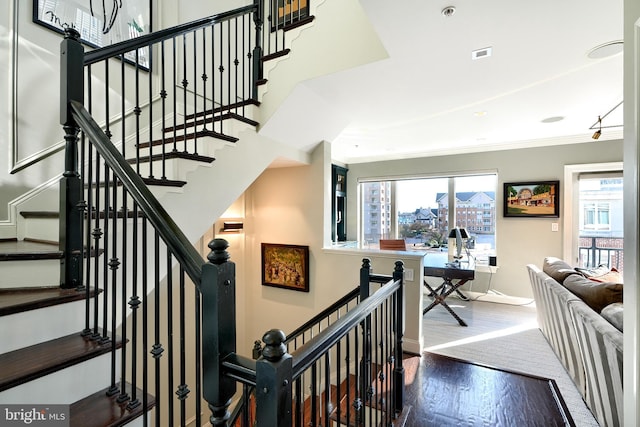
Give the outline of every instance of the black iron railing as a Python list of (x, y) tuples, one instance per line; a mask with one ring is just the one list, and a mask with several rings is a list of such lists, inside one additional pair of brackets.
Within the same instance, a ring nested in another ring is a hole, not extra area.
[[(250, 390), (255, 387), (255, 420), (262, 426), (302, 424), (304, 419), (321, 420), (327, 425), (330, 418), (350, 420), (390, 420), (402, 410), (402, 263), (397, 263), (393, 278), (371, 275), (368, 260), (363, 265), (357, 305), (340, 300), (338, 314), (323, 313), (312, 323), (294, 332), (289, 344), (280, 330), (268, 331), (263, 338), (264, 344), (258, 361), (236, 354), (235, 313), (235, 264), (230, 261), (225, 240), (212, 240), (207, 263), (200, 255), (151, 192), (146, 184), (180, 185), (184, 184), (168, 177), (166, 160), (177, 157), (206, 162), (209, 138), (232, 142), (223, 125), (229, 117), (252, 124), (244, 109), (257, 101), (257, 87), (262, 79), (262, 61), (272, 50), (264, 50), (263, 15), (271, 16), (260, 1), (252, 5), (86, 53), (75, 30), (68, 28), (61, 46), (61, 119), (66, 141), (65, 170), (61, 181), (60, 246), (65, 255), (61, 265), (61, 287), (87, 289), (84, 336), (111, 345), (111, 368), (106, 374), (109, 385), (105, 392), (116, 399), (125, 410), (144, 407), (143, 425), (203, 425), (204, 403), (209, 406), (211, 425), (228, 425), (230, 404), (239, 382), (245, 385), (239, 417), (246, 422), (251, 418)], [(389, 282), (370, 295), (371, 283)], [(325, 402), (305, 410), (307, 400)], [(103, 292), (91, 297), (90, 288), (101, 288)], [(278, 31), (269, 31), (268, 40), (276, 40)]]
[(620, 271), (623, 271), (623, 257), (624, 251), (623, 246), (624, 238), (602, 237), (597, 237), (579, 236), (579, 256), (578, 263), (580, 267), (587, 268), (594, 268), (600, 265), (605, 265), (611, 268), (615, 268)]

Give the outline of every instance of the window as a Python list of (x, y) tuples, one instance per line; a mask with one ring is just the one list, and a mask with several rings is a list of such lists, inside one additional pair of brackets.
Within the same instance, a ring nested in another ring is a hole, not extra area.
[[(497, 174), (484, 174), (469, 176), (423, 177), (390, 181), (369, 181), (359, 183), (362, 197), (361, 224), (362, 235), (359, 239), (374, 248), (382, 238), (404, 238), (407, 243), (432, 250), (445, 250), (451, 223), (466, 229), (472, 235), (468, 245), (474, 256), (485, 256), (495, 253), (496, 196)], [(377, 195), (376, 204), (381, 212), (386, 212), (388, 220), (381, 224), (370, 205), (374, 204), (371, 197)], [(454, 191), (455, 197), (449, 198), (450, 188)]]
[(610, 230), (611, 226), (609, 213), (610, 209), (610, 203), (596, 203), (590, 202), (588, 203), (584, 203), (584, 229), (593, 230)]

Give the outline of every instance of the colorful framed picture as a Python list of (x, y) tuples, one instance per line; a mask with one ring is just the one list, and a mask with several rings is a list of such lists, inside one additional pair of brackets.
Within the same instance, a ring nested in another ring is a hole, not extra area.
[(559, 181), (525, 181), (523, 182), (516, 182), (504, 183), (504, 204), (503, 208), (504, 217), (559, 217), (559, 206), (560, 200), (559, 185)]
[(309, 292), (309, 247), (294, 245), (262, 243), (261, 251), (262, 255), (262, 285), (282, 288), (304, 292)]

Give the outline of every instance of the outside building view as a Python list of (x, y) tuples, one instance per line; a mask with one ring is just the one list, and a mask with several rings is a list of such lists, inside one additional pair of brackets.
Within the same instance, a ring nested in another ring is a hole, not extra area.
[(623, 267), (623, 179), (619, 177), (605, 178), (594, 177), (590, 178), (580, 178), (579, 183), (580, 200), (579, 213), (579, 264), (584, 267), (595, 267), (604, 264), (622, 271)]
[(449, 214), (449, 205), (448, 192), (449, 180), (454, 180), (455, 188), (461, 190), (455, 192), (455, 208), (456, 226), (466, 229), (470, 236), (466, 246), (475, 254), (495, 252), (496, 175), (484, 176), (432, 178), (392, 181), (370, 182), (362, 184), (362, 221), (363, 239), (368, 246), (376, 247), (380, 239), (388, 239), (399, 238), (404, 239), (408, 247), (414, 247), (422, 249), (447, 250), (448, 238), (451, 227), (448, 220)]

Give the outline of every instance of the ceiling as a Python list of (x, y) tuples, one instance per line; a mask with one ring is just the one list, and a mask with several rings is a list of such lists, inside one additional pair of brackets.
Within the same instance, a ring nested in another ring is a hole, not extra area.
[[(616, 41), (619, 48), (623, 37), (623, 0), (460, 0), (444, 1), (406, 0), (399, 2), (384, 0), (361, 0), (360, 5), (388, 55), (386, 59), (305, 81), (299, 85), (298, 92), (306, 95), (297, 98), (329, 106), (341, 119), (325, 121), (336, 125), (315, 132), (306, 125), (297, 132), (289, 125), (285, 133), (269, 135), (302, 147), (309, 147), (324, 139), (332, 143), (332, 158), (345, 164), (379, 160), (586, 142), (605, 144), (607, 140), (622, 138), (622, 107), (623, 85), (623, 53), (594, 59), (586, 55), (596, 46)], [(277, 112), (287, 117), (297, 111), (315, 111), (312, 105), (302, 106), (296, 101)], [(602, 135), (598, 141), (591, 139), (598, 116), (604, 116), (613, 109), (602, 121)], [(472, 60), (472, 51), (491, 47), (491, 55)], [(448, 6), (456, 7), (452, 16), (446, 16), (441, 12)], [(316, 111), (316, 119), (322, 122), (322, 111)]]

